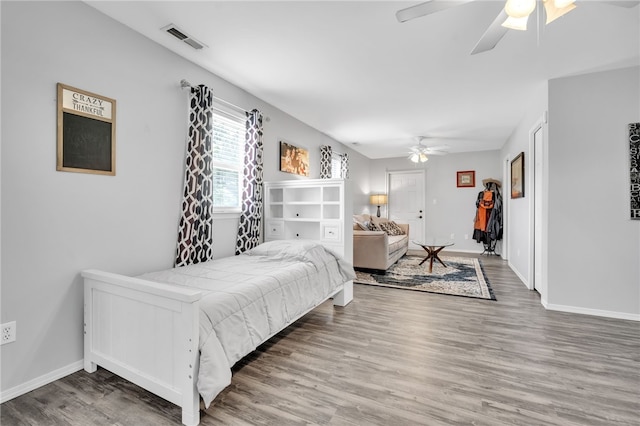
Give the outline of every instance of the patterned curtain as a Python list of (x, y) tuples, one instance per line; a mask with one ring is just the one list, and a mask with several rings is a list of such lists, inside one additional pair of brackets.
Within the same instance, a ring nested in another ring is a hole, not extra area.
[(322, 145), (320, 148), (321, 155), (320, 164), (320, 179), (330, 179), (332, 176), (332, 150), (331, 146), (326, 145)]
[(189, 127), (188, 139), (186, 151), (186, 161), (182, 213), (179, 226), (175, 266), (182, 266), (207, 261), (213, 259), (213, 202), (212, 187), (213, 179), (212, 164), (213, 148), (212, 143), (213, 95), (210, 88), (201, 85), (196, 88), (191, 89), (190, 98)]
[(349, 166), (348, 155), (349, 154), (345, 153), (341, 155), (341, 178), (344, 179), (348, 179), (349, 177)]
[(242, 211), (240, 217), (235, 254), (237, 255), (257, 246), (260, 242), (260, 235), (263, 204), (263, 167), (262, 116), (257, 109), (247, 112), (243, 186), (242, 201)]

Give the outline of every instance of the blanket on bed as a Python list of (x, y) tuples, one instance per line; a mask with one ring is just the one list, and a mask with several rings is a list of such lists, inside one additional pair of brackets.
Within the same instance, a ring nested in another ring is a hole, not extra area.
[(265, 243), (240, 255), (172, 269), (144, 274), (139, 277), (152, 281), (200, 289), (204, 293), (200, 303), (200, 335), (199, 339), (200, 359), (197, 387), (207, 407), (219, 392), (231, 383), (231, 367), (240, 359), (254, 350), (268, 338), (281, 330), (294, 320), (323, 301), (345, 282), (356, 278), (352, 265), (317, 242), (294, 240), (282, 240)]

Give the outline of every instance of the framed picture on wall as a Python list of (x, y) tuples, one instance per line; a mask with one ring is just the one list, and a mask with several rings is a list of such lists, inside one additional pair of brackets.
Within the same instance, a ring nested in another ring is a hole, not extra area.
[(457, 174), (457, 187), (475, 187), (475, 171), (458, 171)]
[(109, 175), (115, 176), (115, 150), (116, 100), (59, 83), (57, 87), (57, 161), (56, 170), (61, 171)]
[(280, 171), (308, 177), (309, 175), (309, 154), (307, 149), (298, 147), (282, 141), (280, 143)]
[(519, 198), (523, 198), (525, 194), (524, 166), (524, 152), (520, 152), (511, 162), (511, 199)]

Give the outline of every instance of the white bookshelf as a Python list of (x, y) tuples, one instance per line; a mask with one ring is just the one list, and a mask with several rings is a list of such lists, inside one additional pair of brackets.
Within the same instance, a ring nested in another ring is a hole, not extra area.
[(350, 262), (352, 261), (352, 210), (350, 193), (347, 181), (340, 179), (314, 179), (310, 180), (290, 180), (264, 183), (264, 241), (283, 239), (300, 239), (317, 240), (327, 247), (337, 252)]

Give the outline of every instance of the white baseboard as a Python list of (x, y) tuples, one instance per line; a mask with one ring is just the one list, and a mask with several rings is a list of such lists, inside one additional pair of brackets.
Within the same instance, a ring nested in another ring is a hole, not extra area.
[(581, 307), (543, 303), (544, 307), (549, 310), (589, 315), (603, 317), (635, 321), (640, 321), (640, 314), (636, 314), (612, 311), (601, 310)]
[(529, 290), (528, 281), (524, 276), (522, 276), (518, 270), (514, 268), (514, 267), (510, 261), (508, 261), (507, 264), (510, 268)]
[(10, 389), (0, 392), (0, 403), (3, 403), (21, 395), (25, 394), (33, 390), (50, 383), (83, 369), (83, 360), (79, 360), (69, 365), (53, 371)]
[(459, 249), (455, 249), (455, 246), (453, 246), (448, 249), (449, 250), (446, 249), (441, 252), (444, 254), (446, 254), (448, 252), (457, 252), (464, 253), (481, 254), (483, 253), (482, 250), (477, 250)]

